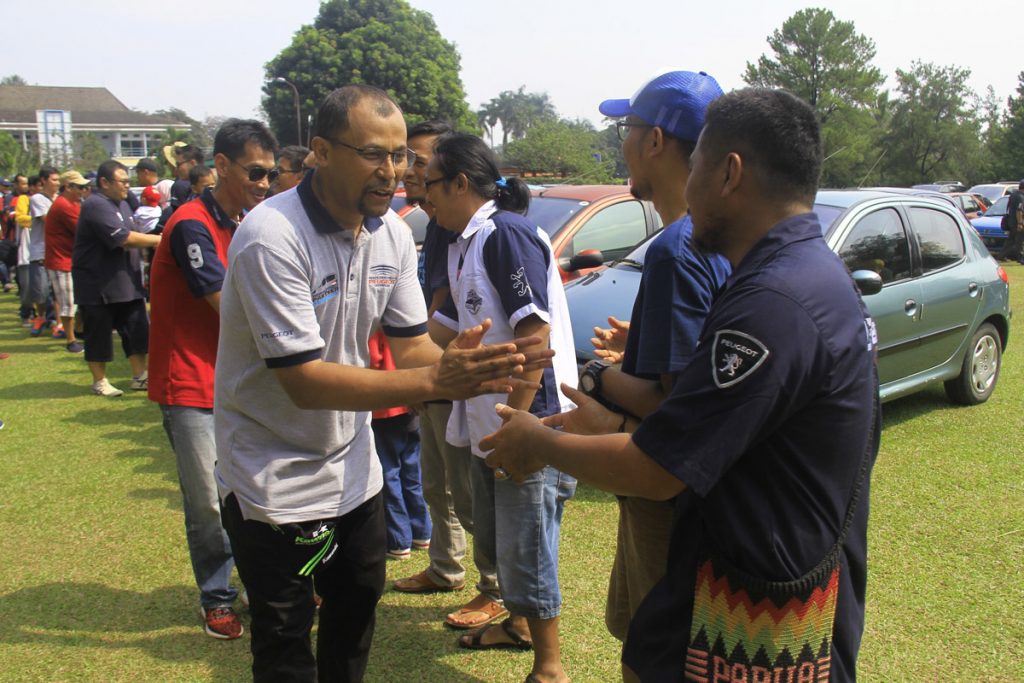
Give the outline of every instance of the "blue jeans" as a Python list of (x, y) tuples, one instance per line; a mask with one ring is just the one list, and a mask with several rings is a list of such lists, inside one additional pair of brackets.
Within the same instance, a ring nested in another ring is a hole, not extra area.
[(237, 597), (237, 590), (229, 585), (231, 571), (234, 563), (229, 539), (222, 525), (219, 499), (214, 473), (216, 458), (212, 409), (161, 404), (163, 424), (176, 458), (180, 487), (182, 493), (187, 543), (202, 606), (208, 608), (231, 605)]
[(427, 540), (431, 538), (431, 522), (423, 496), (420, 471), (419, 431), (411, 430), (412, 416), (407, 414), (392, 417), (372, 420), (376, 450), (383, 469), (384, 487), (383, 491), (386, 520), (388, 550), (405, 550), (411, 548), (412, 540)]
[(515, 615), (538, 619), (550, 619), (559, 616), (562, 602), (558, 580), (558, 558), (561, 521), (565, 502), (575, 494), (576, 479), (549, 466), (531, 475), (521, 485), (509, 480), (497, 480), (482, 458), (474, 457), (473, 473), (474, 517), (474, 543), (485, 545), (486, 552), (497, 559), (498, 579), (505, 607)]

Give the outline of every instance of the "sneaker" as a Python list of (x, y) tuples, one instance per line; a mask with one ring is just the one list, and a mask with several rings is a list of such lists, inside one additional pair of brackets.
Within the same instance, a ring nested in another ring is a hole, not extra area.
[(24, 328), (30, 328), (34, 325), (32, 319), (28, 318), (22, 318), (21, 322), (21, 326)]
[(53, 339), (66, 339), (67, 335), (62, 325), (58, 325), (53, 328), (52, 335)]
[(84, 347), (80, 342), (74, 341), (76, 342), (71, 342), (66, 345), (66, 349), (68, 352), (76, 354), (84, 352)]
[(43, 328), (45, 324), (45, 318), (35, 318), (31, 324), (30, 335), (34, 337), (40, 336)]
[(4, 427), (4, 423), (3, 420), (0, 420), (0, 429), (1, 431)]
[(133, 377), (129, 388), (136, 391), (145, 391), (148, 387), (148, 372), (144, 372), (143, 374), (137, 377)]
[(13, 288), (13, 286), (9, 283), (7, 283), (3, 285), (3, 291), (6, 293), (10, 292)]
[(402, 561), (410, 559), (411, 555), (411, 550), (407, 548), (408, 549), (387, 550), (386, 555), (388, 559)]
[(107, 397), (117, 397), (123, 395), (123, 391), (111, 385), (107, 379), (103, 378), (92, 385), (92, 390), (94, 394)]
[(430, 547), (430, 538), (426, 539), (413, 539), (412, 546), (414, 550), (428, 550)]
[(227, 640), (239, 638), (243, 633), (243, 626), (238, 616), (231, 606), (220, 606), (211, 608), (199, 608), (204, 621), (205, 632), (212, 637)]

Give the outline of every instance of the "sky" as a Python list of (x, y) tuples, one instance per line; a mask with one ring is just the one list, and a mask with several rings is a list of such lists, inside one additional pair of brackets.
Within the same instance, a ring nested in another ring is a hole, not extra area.
[[(1024, 63), (1024, 47), (1007, 39), (996, 13), (991, 13), (992, 31), (983, 24), (985, 13), (965, 11), (961, 1), (933, 0), (925, 4), (903, 0), (865, 0), (810, 3), (786, 0), (742, 0), (695, 3), (682, 0), (519, 0), (501, 3), (470, 3), (454, 0), (409, 0), (412, 7), (432, 13), (439, 32), (459, 50), (468, 103), (474, 111), (500, 92), (525, 86), (527, 92), (546, 92), (561, 116), (602, 122), (596, 106), (605, 98), (628, 98), (647, 77), (671, 69), (703, 70), (715, 77), (726, 91), (742, 86), (745, 66), (770, 50), (765, 39), (796, 11), (811, 6), (828, 7), (839, 19), (853, 22), (857, 31), (874, 41), (877, 51), (873, 64), (887, 76), (887, 87), (894, 88), (896, 69), (909, 69), (913, 60), (971, 69), (970, 86), (981, 96), (990, 84), (1002, 102), (1015, 91)], [(296, 30), (315, 19), (320, 0), (176, 0), (172, 10), (158, 11), (136, 0), (102, 0), (91, 2), (47, 1), (47, 14), (56, 19), (43, 29), (33, 20), (0, 40), (0, 76), (17, 73), (33, 85), (104, 86), (129, 107), (146, 112), (177, 107), (199, 120), (212, 116), (259, 117), (264, 64), (289, 45)]]

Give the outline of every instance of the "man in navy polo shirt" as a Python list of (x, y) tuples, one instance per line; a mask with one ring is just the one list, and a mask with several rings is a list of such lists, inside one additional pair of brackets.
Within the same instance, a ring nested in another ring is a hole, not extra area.
[(142, 287), (141, 248), (158, 246), (161, 237), (135, 231), (131, 212), (125, 200), (129, 192), (129, 179), (126, 167), (113, 159), (100, 164), (97, 173), (98, 190), (83, 201), (76, 232), (72, 260), (72, 274), (75, 300), (81, 312), (85, 329), (85, 355), (93, 380), (92, 393), (108, 397), (120, 396), (124, 392), (110, 384), (106, 376), (106, 365), (113, 360), (112, 330), (117, 329), (133, 375), (131, 389), (146, 390), (148, 381), (146, 371), (149, 334), (149, 324)]
[[(687, 212), (685, 188), (689, 172), (689, 159), (701, 130), (707, 105), (723, 93), (714, 78), (702, 72), (673, 71), (661, 74), (645, 83), (631, 99), (607, 100), (599, 105), (602, 115), (622, 118), (617, 124), (634, 197), (652, 201), (665, 226), (646, 252), (640, 286), (632, 311), (621, 371), (598, 359), (587, 364), (581, 389), (590, 396), (605, 398), (639, 419), (653, 413), (671, 390), (673, 381), (695, 352), (700, 332), (715, 295), (723, 286), (731, 268), (721, 255), (699, 253), (692, 245), (692, 222)], [(616, 555), (610, 580), (605, 622), (611, 634), (625, 641), (630, 619), (652, 586), (664, 575), (673, 514), (672, 501), (653, 501), (639, 497), (621, 497)]]
[(637, 427), (631, 419), (621, 426), (633, 436), (606, 433), (617, 416), (577, 391), (579, 409), (544, 421), (572, 434), (549, 429), (528, 414), (499, 406), (505, 425), (481, 444), (494, 450), (488, 462), (518, 478), (547, 463), (607, 491), (656, 499), (678, 496), (666, 576), (654, 587), (632, 620), (623, 658), (625, 680), (776, 680), (853, 681), (863, 625), (870, 469), (877, 454), (879, 419), (874, 327), (843, 264), (825, 244), (818, 219), (811, 211), (822, 164), (820, 128), (809, 105), (783, 91), (748, 89), (727, 94), (711, 104), (694, 154), (686, 193), (698, 248), (726, 256), (735, 269), (708, 316), (696, 354), (677, 379), (670, 397)]

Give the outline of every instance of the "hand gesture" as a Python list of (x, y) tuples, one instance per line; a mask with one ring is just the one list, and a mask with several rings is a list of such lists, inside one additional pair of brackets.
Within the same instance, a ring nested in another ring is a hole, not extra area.
[(622, 423), (623, 415), (610, 410), (594, 399), (562, 382), (561, 387), (564, 394), (577, 405), (575, 409), (543, 418), (541, 421), (546, 427), (559, 428), (568, 433), (590, 435), (616, 433)]
[(550, 366), (554, 351), (550, 349), (531, 350), (528, 354), (519, 352), (518, 348), (539, 345), (542, 340), (538, 337), (527, 337), (500, 344), (481, 345), (482, 338), (491, 325), (489, 318), (481, 324), (461, 332), (445, 351), (433, 372), (433, 384), (437, 396), (455, 400), (460, 400), (487, 393), (508, 393), (521, 385), (539, 389), (539, 385), (514, 378), (529, 370)]
[(622, 321), (610, 315), (608, 321), (612, 328), (593, 327), (596, 336), (590, 339), (596, 350), (595, 355), (608, 362), (614, 364), (621, 363), (627, 336), (630, 325), (629, 321)]
[(526, 411), (516, 410), (504, 404), (498, 403), (495, 410), (503, 421), (502, 427), (497, 431), (484, 437), (479, 444), (481, 450), (492, 450), (486, 459), (487, 465), (494, 469), (496, 478), (510, 477), (519, 484), (529, 475), (542, 469), (546, 464), (534, 455), (536, 451), (524, 445), (530, 436), (546, 430), (539, 419)]

